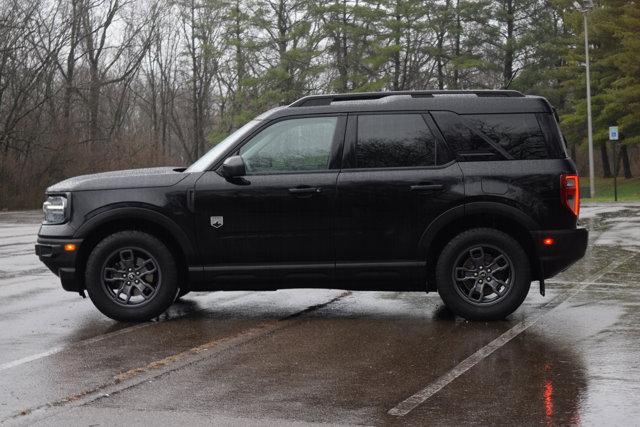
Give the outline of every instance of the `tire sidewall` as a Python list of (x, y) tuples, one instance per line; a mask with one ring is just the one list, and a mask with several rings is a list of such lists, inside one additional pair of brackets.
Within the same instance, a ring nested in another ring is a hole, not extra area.
[[(86, 288), (90, 298), (96, 307), (104, 314), (116, 320), (131, 322), (146, 321), (158, 316), (170, 306), (178, 292), (176, 264), (172, 254), (164, 243), (152, 235), (137, 231), (122, 231), (111, 235), (99, 242), (89, 255), (85, 273)], [(161, 276), (160, 286), (151, 300), (145, 304), (128, 307), (116, 303), (102, 284), (102, 268), (106, 259), (119, 249), (125, 247), (137, 247), (149, 253), (156, 259)]]
[[(492, 320), (503, 319), (517, 309), (527, 296), (531, 282), (530, 264), (527, 254), (519, 243), (512, 237), (501, 231), (488, 228), (479, 228), (466, 231), (453, 238), (445, 247), (439, 256), (436, 269), (436, 278), (438, 291), (445, 304), (457, 314), (469, 320)], [(515, 280), (507, 295), (501, 300), (494, 304), (483, 306), (474, 305), (467, 301), (456, 291), (452, 273), (455, 261), (463, 251), (476, 244), (485, 243), (496, 247), (508, 255), (513, 264)]]

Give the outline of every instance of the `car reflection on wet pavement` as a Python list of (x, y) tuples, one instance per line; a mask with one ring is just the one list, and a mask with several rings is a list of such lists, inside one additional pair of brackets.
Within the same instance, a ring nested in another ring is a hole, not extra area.
[(580, 221), (591, 230), (587, 257), (567, 271), (547, 282), (547, 297), (540, 297), (535, 282), (525, 304), (504, 322), (472, 323), (451, 316), (436, 294), (375, 292), (347, 292), (339, 290), (287, 290), (272, 292), (191, 293), (157, 321), (138, 325), (117, 323), (101, 315), (89, 301), (62, 290), (57, 279), (34, 257), (33, 249), (40, 213), (0, 213), (0, 420), (10, 424), (68, 425), (173, 424), (179, 423), (244, 425), (333, 423), (340, 424), (635, 424), (640, 416), (640, 317), (638, 289), (640, 282), (640, 205), (603, 205), (584, 206)]

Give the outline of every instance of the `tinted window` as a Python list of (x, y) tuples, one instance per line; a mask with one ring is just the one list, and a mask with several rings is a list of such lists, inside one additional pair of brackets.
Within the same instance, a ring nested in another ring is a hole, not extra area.
[(567, 158), (567, 153), (564, 138), (553, 114), (545, 113), (538, 113), (536, 117), (545, 136), (545, 140), (547, 141), (547, 146), (549, 151), (550, 157), (561, 158)]
[(331, 152), (332, 143), (337, 124), (337, 117), (316, 117), (312, 118), (291, 119), (278, 122), (262, 130), (240, 149), (240, 153), (246, 165), (247, 174), (276, 173), (327, 169)]
[(449, 147), (463, 160), (497, 160), (504, 159), (500, 152), (493, 147), (471, 128), (467, 126), (461, 116), (451, 112), (433, 112), (432, 115), (446, 140)]
[(357, 142), (355, 151), (356, 167), (365, 168), (432, 166), (448, 161), (445, 150), (439, 148), (436, 140), (420, 114), (390, 114), (388, 115), (362, 115), (358, 116)]
[(490, 114), (486, 115), (470, 115), (464, 116), (473, 127), (478, 130), (510, 154), (513, 158), (522, 160), (527, 159), (545, 159), (550, 157), (544, 135), (539, 124), (535, 114)]

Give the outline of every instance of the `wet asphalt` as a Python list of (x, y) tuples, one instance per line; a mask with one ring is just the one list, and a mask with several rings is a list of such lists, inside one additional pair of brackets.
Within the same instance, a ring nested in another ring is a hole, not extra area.
[(188, 294), (157, 321), (136, 325), (119, 323), (102, 316), (88, 300), (62, 290), (56, 277), (42, 265), (32, 251), (41, 216), (38, 212), (0, 213), (0, 422), (21, 425), (172, 425), (179, 424), (252, 425), (361, 424), (367, 425), (556, 424), (638, 425), (640, 414), (640, 205), (600, 205), (583, 206), (581, 222), (591, 230), (589, 251), (583, 260), (547, 283), (547, 297), (540, 296), (536, 282), (523, 306), (504, 322), (471, 323), (452, 316), (436, 294), (301, 289), (270, 292), (229, 292)]

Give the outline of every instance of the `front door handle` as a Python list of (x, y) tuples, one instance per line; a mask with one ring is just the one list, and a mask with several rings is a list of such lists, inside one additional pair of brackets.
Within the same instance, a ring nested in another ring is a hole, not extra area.
[(414, 185), (410, 186), (410, 190), (414, 192), (426, 192), (439, 190), (443, 189), (444, 186), (441, 184), (417, 184), (419, 185)]
[(322, 192), (322, 188), (318, 187), (297, 187), (295, 188), (291, 188), (289, 189), (289, 193), (296, 195), (300, 195), (311, 194), (320, 193)]

